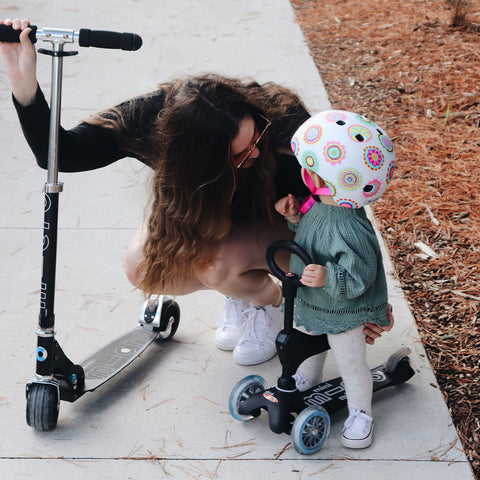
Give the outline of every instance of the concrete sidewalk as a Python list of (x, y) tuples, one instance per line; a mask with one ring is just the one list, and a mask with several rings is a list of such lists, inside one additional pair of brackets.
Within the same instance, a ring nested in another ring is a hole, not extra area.
[[(289, 445), (290, 437), (270, 432), (266, 413), (249, 423), (236, 422), (228, 412), (228, 398), (235, 383), (248, 374), (259, 373), (272, 385), (280, 371), (277, 358), (257, 367), (236, 366), (230, 353), (215, 349), (213, 338), (224, 298), (213, 291), (177, 298), (181, 308), (181, 325), (172, 343), (156, 344), (111, 382), (71, 404), (62, 401), (57, 429), (51, 432), (38, 432), (25, 425), (25, 383), (34, 374), (40, 276), (45, 172), (38, 169), (22, 135), (11, 101), (7, 80), (0, 66), (1, 168), (2, 181), (0, 223), (2, 243), (1, 309), (3, 334), (0, 339), (4, 362), (0, 400), (0, 418), (3, 429), (0, 447), (0, 478), (66, 477), (70, 479), (197, 478), (243, 479), (247, 478), (396, 479), (419, 478), (425, 480), (474, 479), (423, 348), (411, 314), (386, 256), (386, 264), (396, 321), (395, 329), (367, 350), (371, 367), (384, 362), (392, 351), (406, 345), (412, 350), (411, 359), (416, 374), (408, 383), (377, 394), (374, 404), (376, 428), (374, 445), (363, 452), (342, 448), (339, 439), (344, 413), (334, 416), (330, 437), (323, 449), (311, 457), (300, 456)], [(83, 48), (78, 56), (64, 59), (63, 125), (69, 127), (93, 112), (155, 87), (158, 82), (180, 75), (213, 71), (233, 76), (250, 76), (260, 81), (275, 81), (297, 90), (313, 112), (330, 107), (323, 85), (288, 0), (235, 1), (231, 0), (136, 0), (71, 1), (31, 0), (26, 8), (20, 0), (12, 0), (0, 17), (25, 17), (41, 27), (86, 28), (137, 32), (145, 43), (137, 53)], [(123, 260), (128, 241), (143, 218), (148, 188), (148, 170), (135, 161), (127, 159), (95, 172), (61, 175), (65, 193), (61, 193), (56, 306), (57, 338), (68, 356), (75, 362), (136, 324), (142, 302), (141, 293), (132, 290), (123, 273)], [(38, 76), (45, 93), (49, 93), (50, 59), (40, 55)], [(327, 377), (336, 376), (335, 366), (327, 361)]]

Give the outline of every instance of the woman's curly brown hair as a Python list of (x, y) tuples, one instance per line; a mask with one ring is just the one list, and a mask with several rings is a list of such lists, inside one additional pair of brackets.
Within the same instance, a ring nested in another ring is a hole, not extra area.
[[(308, 117), (308, 113), (295, 93), (274, 83), (260, 84), (250, 81), (246, 82), (213, 74), (178, 79), (158, 86), (165, 92), (163, 107), (159, 113), (147, 139), (143, 142), (136, 141), (136, 150), (148, 150), (149, 162), (154, 168), (151, 209), (148, 219), (148, 233), (144, 248), (144, 258), (137, 269), (142, 279), (139, 287), (148, 295), (152, 293), (175, 293), (175, 285), (181, 284), (183, 280), (195, 278), (196, 271), (208, 267), (215, 255), (217, 242), (229, 233), (233, 220), (247, 219), (253, 222), (264, 220), (274, 223), (275, 189), (274, 185), (275, 161), (272, 152), (289, 148), (290, 137), (297, 126)], [(272, 126), (261, 142), (259, 157), (250, 168), (237, 170), (234, 166), (231, 145), (239, 129), (239, 122), (249, 114), (260, 127), (263, 116), (272, 121)], [(129, 113), (112, 109), (91, 121), (115, 129), (119, 137), (127, 131), (124, 118)]]

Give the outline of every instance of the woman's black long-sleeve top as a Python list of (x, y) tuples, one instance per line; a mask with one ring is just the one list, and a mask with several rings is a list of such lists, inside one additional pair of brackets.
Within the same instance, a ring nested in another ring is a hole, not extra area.
[[(118, 106), (121, 111), (128, 109), (121, 108), (134, 100), (136, 106), (126, 120), (126, 128), (128, 135), (129, 149), (121, 145), (114, 130), (84, 122), (69, 130), (59, 127), (59, 172), (73, 172), (88, 171), (109, 165), (124, 157), (133, 157), (153, 168), (149, 153), (152, 149), (150, 135), (156, 119), (163, 109), (165, 92), (159, 89)], [(50, 109), (39, 86), (34, 102), (26, 107), (22, 106), (13, 98), (24, 135), (40, 167), (46, 169), (48, 161), (48, 148)], [(276, 170), (274, 178), (277, 199), (291, 193), (301, 198), (308, 194), (299, 174), (300, 167), (295, 158), (290, 155), (276, 153), (275, 157), (276, 161)], [(309, 115), (305, 113), (298, 121), (298, 125)]]

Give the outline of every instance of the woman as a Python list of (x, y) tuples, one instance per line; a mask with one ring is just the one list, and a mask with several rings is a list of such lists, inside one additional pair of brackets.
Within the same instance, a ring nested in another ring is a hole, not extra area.
[[(289, 193), (302, 197), (308, 193), (299, 175), (299, 165), (289, 152), (290, 136), (309, 115), (299, 98), (293, 92), (272, 83), (261, 85), (213, 75), (204, 75), (164, 83), (156, 90), (93, 116), (71, 130), (60, 129), (59, 152), (59, 170), (71, 172), (89, 170), (105, 166), (127, 156), (136, 158), (151, 167), (154, 173), (151, 213), (133, 237), (126, 254), (126, 273), (130, 281), (145, 292), (181, 295), (201, 289), (216, 289), (226, 296), (224, 312), (215, 340), (219, 349), (232, 350), (237, 363), (246, 365), (264, 362), (275, 354), (275, 339), (282, 323), (280, 287), (270, 277), (265, 258), (266, 247), (276, 239), (292, 237), (274, 210), (275, 201)], [(41, 167), (47, 167), (49, 109), (36, 80), (36, 52), (28, 37), (28, 20), (8, 19), (0, 22), (22, 31), (19, 44), (0, 43), (0, 54), (12, 87), (13, 98), (25, 136)], [(366, 325), (367, 342), (371, 343), (381, 334), (381, 327)], [(277, 260), (281, 268), (288, 269), (288, 254)]]

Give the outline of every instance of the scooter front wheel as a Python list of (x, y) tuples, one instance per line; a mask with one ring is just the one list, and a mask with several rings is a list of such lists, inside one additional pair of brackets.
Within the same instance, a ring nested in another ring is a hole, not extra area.
[(239, 381), (232, 390), (229, 400), (229, 410), (231, 414), (236, 420), (247, 421), (255, 417), (257, 415), (244, 415), (239, 413), (239, 407), (241, 402), (247, 399), (265, 389), (265, 381), (260, 375), (250, 375)]
[(304, 455), (309, 455), (315, 453), (321, 449), (329, 435), (330, 427), (330, 418), (327, 412), (323, 407), (317, 406), (310, 406), (303, 410), (297, 417), (294, 422), (291, 434), (292, 444), (297, 452)]
[(56, 428), (59, 411), (59, 390), (56, 385), (49, 383), (37, 383), (33, 382), (27, 387), (26, 420), (28, 425), (39, 431), (48, 431)]

